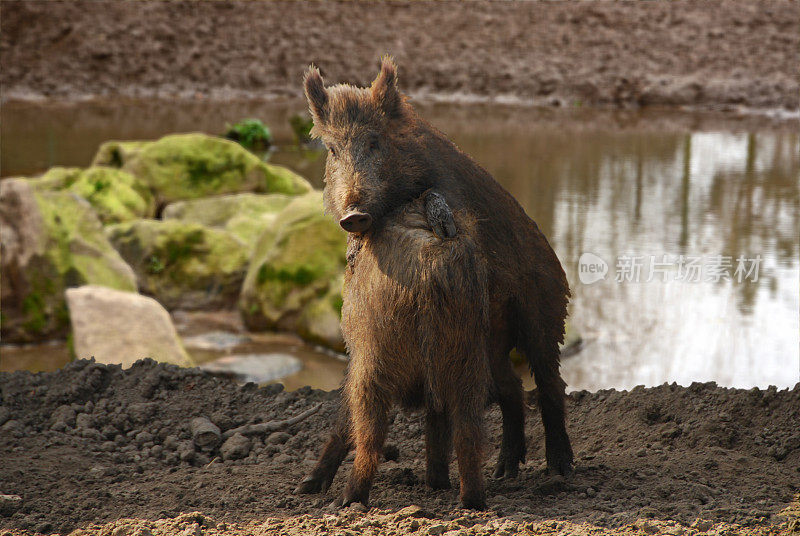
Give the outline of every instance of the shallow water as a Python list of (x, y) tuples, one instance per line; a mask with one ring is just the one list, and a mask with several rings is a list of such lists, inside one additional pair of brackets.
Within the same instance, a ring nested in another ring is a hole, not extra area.
[[(514, 195), (549, 238), (563, 264), (572, 287), (571, 324), (584, 340), (584, 350), (563, 361), (563, 373), (571, 389), (626, 388), (670, 382), (715, 381), (723, 386), (793, 386), (800, 378), (800, 141), (795, 124), (758, 123), (675, 112), (609, 112), (541, 110), (499, 105), (439, 105), (422, 106), (422, 113), (493, 174)], [(154, 138), (165, 133), (196, 130), (219, 134), (226, 122), (257, 116), (271, 126), (281, 149), (271, 159), (292, 166), (320, 186), (324, 159), (317, 154), (292, 150), (287, 118), (304, 107), (298, 101), (198, 103), (131, 102), (53, 106), (8, 103), (2, 107), (2, 176), (32, 174), (54, 165), (87, 165), (100, 142), (110, 139)], [(308, 381), (318, 386), (335, 384), (343, 368), (339, 362), (329, 370)], [(304, 356), (304, 364), (325, 370), (325, 360)], [(605, 278), (590, 281), (605, 266)]]

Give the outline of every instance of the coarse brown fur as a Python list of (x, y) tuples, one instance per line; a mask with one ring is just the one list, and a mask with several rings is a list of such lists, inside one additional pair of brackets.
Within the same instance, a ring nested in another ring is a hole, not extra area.
[[(311, 68), (304, 83), (315, 125), (313, 133), (327, 144), (325, 209), (344, 226), (348, 215), (368, 215), (367, 227), (350, 236), (348, 273), (345, 282), (342, 328), (352, 358), (344, 387), (344, 410), (315, 470), (298, 488), (303, 493), (327, 489), (347, 451), (354, 446), (357, 453), (343, 502), (366, 502), (386, 433), (386, 414), (392, 401), (426, 405), (427, 483), (433, 487), (449, 487), (448, 463), (453, 440), (458, 455), (462, 502), (468, 507), (485, 508), (485, 494), (481, 468), (482, 408), (488, 396), (499, 403), (503, 416), (503, 437), (495, 477), (514, 477), (525, 457), (524, 412), (521, 382), (511, 368), (508, 354), (514, 347), (526, 355), (538, 387), (549, 469), (569, 475), (574, 458), (565, 426), (564, 383), (559, 374), (559, 346), (563, 337), (569, 289), (562, 267), (544, 236), (512, 196), (485, 171), (434, 128), (419, 118), (397, 89), (395, 63), (385, 57), (379, 76), (369, 89), (340, 85), (325, 89), (318, 70)], [(432, 189), (443, 197), (454, 213), (457, 235), (441, 241), (425, 218), (424, 193)]]

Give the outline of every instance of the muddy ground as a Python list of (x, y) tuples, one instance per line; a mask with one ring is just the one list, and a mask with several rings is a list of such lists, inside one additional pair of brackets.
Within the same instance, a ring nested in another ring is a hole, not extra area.
[[(382, 464), (373, 492), (370, 512), (335, 507), (350, 463), (349, 458), (327, 495), (296, 496), (291, 491), (314, 463), (334, 416), (339, 394), (306, 388), (284, 393), (281, 386), (238, 385), (193, 369), (179, 369), (144, 360), (128, 370), (79, 360), (54, 373), (0, 373), (0, 496), (0, 527), (13, 533), (69, 533), (109, 535), (327, 533), (396, 533), (453, 534), (572, 533), (724, 534), (786, 532), (796, 525), (800, 482), (800, 383), (791, 390), (729, 390), (709, 384), (570, 394), (568, 425), (578, 461), (574, 475), (566, 480), (545, 473), (542, 432), (537, 409), (530, 407), (527, 424), (529, 458), (516, 481), (488, 481), (490, 512), (475, 514), (458, 509), (456, 491), (430, 491), (423, 486), (424, 446), (420, 414), (397, 412), (389, 439), (400, 455)], [(202, 451), (193, 443), (189, 424), (194, 417), (206, 416), (224, 432), (244, 424), (290, 418), (322, 404), (320, 410), (286, 430)], [(489, 476), (500, 438), (500, 412), (494, 407), (488, 412), (489, 454), (485, 471)], [(451, 481), (457, 486), (457, 471), (453, 463)]]
[(615, 106), (662, 105), (728, 109), (738, 107), (796, 109), (798, 105), (798, 78), (800, 3), (792, 1), (756, 2), (745, 0), (718, 2), (420, 2), (227, 2), (161, 1), (121, 2), (108, 0), (49, 1), (3, 1), (0, 28), (0, 79), (4, 99), (56, 98), (67, 99), (104, 96), (245, 98), (300, 95), (302, 70), (313, 60), (330, 80), (365, 84), (374, 76), (379, 54), (393, 53), (399, 62), (402, 88), (415, 96), (489, 98), (553, 105), (587, 104)]

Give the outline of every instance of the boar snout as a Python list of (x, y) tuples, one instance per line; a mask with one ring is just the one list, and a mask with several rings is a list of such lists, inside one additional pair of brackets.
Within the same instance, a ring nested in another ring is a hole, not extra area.
[(345, 231), (353, 233), (361, 233), (367, 231), (370, 227), (372, 223), (372, 217), (367, 213), (356, 211), (355, 210), (347, 213), (344, 217), (340, 219), (339, 223)]

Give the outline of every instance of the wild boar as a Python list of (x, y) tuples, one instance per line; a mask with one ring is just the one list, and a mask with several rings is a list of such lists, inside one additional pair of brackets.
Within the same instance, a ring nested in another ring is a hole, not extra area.
[(312, 66), (305, 76), (305, 91), (314, 123), (312, 133), (328, 147), (324, 195), (326, 209), (349, 234), (348, 257), (351, 261), (345, 277), (342, 329), (352, 361), (344, 384), (342, 414), (314, 470), (297, 489), (305, 493), (327, 490), (349, 449), (355, 447), (356, 455), (343, 503), (361, 502), (366, 505), (386, 432), (386, 415), (392, 402), (426, 407), (427, 484), (435, 488), (449, 487), (448, 467), (452, 437), (457, 451), (463, 506), (485, 509), (485, 489), (482, 474), (482, 409), (487, 397), (499, 403), (503, 417), (503, 438), (494, 477), (515, 477), (525, 456), (523, 385), (511, 367), (509, 352), (515, 348), (526, 356), (537, 385), (539, 405), (545, 432), (546, 458), (550, 470), (567, 476), (572, 471), (573, 455), (565, 424), (564, 383), (559, 372), (559, 345), (563, 340), (569, 289), (562, 266), (543, 234), (513, 197), (484, 170), (438, 131), (419, 117), (397, 87), (397, 69), (391, 58), (384, 58), (377, 78), (368, 89), (339, 84), (326, 89), (319, 71)]

